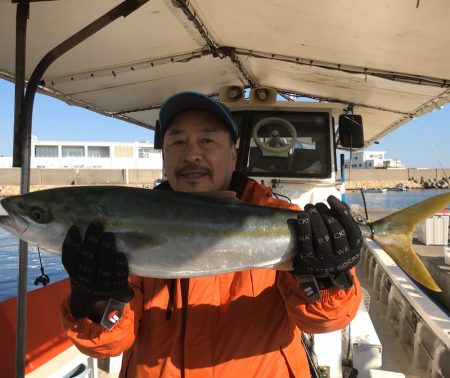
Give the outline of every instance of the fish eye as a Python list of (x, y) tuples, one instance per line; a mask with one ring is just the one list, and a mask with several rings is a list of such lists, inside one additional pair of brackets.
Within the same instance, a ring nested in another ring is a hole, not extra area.
[(50, 219), (51, 218), (49, 212), (40, 208), (36, 207), (32, 207), (30, 210), (30, 218), (37, 223), (47, 223)]

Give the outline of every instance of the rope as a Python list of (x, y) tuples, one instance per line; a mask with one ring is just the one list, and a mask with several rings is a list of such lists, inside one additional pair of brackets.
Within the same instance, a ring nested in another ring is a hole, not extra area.
[(34, 285), (38, 285), (41, 284), (45, 287), (46, 285), (50, 283), (50, 279), (48, 275), (45, 274), (44, 268), (42, 262), (41, 256), (40, 249), (38, 246), (37, 249), (40, 263), (40, 267), (41, 275), (36, 277), (35, 282), (34, 280)]

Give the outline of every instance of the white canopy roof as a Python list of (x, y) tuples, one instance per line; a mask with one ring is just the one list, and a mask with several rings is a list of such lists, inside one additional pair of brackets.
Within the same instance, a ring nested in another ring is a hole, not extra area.
[[(306, 96), (345, 105), (354, 103), (354, 112), (363, 116), (367, 146), (414, 117), (432, 110), (450, 100), (450, 0), (379, 0), (375, 1), (345, 0), (319, 0), (311, 1), (289, 0), (226, 0), (151, 0), (125, 18), (120, 18), (62, 56), (52, 64), (43, 76), (45, 92), (71, 103), (89, 108), (107, 115), (123, 118), (146, 127), (154, 127), (158, 106), (172, 93), (185, 90), (193, 90), (213, 95), (224, 85), (239, 85), (247, 87), (264, 86), (275, 88), (281, 93)], [(54, 47), (120, 3), (116, 0), (57, 0), (31, 2), (27, 34), (26, 79), (30, 77), (37, 64)], [(9, 0), (0, 0), (0, 76), (14, 80), (16, 5)]]

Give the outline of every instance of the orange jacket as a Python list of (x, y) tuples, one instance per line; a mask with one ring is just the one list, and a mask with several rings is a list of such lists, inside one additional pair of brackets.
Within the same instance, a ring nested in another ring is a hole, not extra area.
[[(129, 281), (135, 293), (134, 299), (125, 308), (124, 316), (112, 330), (108, 331), (86, 319), (75, 321), (71, 316), (67, 299), (63, 304), (63, 321), (69, 337), (83, 353), (96, 357), (116, 356), (125, 351), (120, 377), (187, 377), (191, 378), (220, 377), (309, 377), (309, 367), (301, 342), (301, 331), (309, 333), (322, 333), (342, 329), (355, 317), (361, 298), (361, 289), (355, 276), (355, 286), (346, 291), (335, 288), (322, 290), (322, 299), (309, 305), (297, 289), (295, 280), (290, 273), (271, 270), (249, 270), (241, 272), (208, 277), (174, 280), (155, 279), (132, 276)], [(298, 209), (296, 205), (271, 198), (271, 190), (250, 180), (239, 198), (250, 203)], [(174, 291), (172, 312), (168, 309), (171, 287)]]

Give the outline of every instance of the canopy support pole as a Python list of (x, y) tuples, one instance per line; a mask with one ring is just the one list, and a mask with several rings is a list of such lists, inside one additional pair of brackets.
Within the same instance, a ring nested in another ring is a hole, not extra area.
[(24, 129), (20, 123), (20, 116), (22, 111), (25, 89), (25, 75), (26, 53), (26, 39), (27, 25), (29, 6), (29, 2), (22, 2), (17, 4), (16, 19), (16, 41), (15, 64), (15, 98), (14, 121), (14, 134), (13, 167), (22, 167), (22, 130)]
[[(17, 5), (16, 20), (16, 50), (15, 73), (16, 77), (15, 84), (14, 134), (13, 167), (21, 166), (21, 192), (28, 191), (30, 172), (29, 161), (23, 159), (26, 155), (24, 139), (25, 141), (25, 137), (22, 113), (24, 103), (25, 83), (26, 45), (27, 24), (29, 13), (29, 2), (22, 2)], [(17, 308), (16, 329), (16, 354), (15, 377), (24, 377), (25, 373), (26, 333), (27, 295), (28, 247), (26, 242), (19, 240), (19, 249), (18, 282)]]

